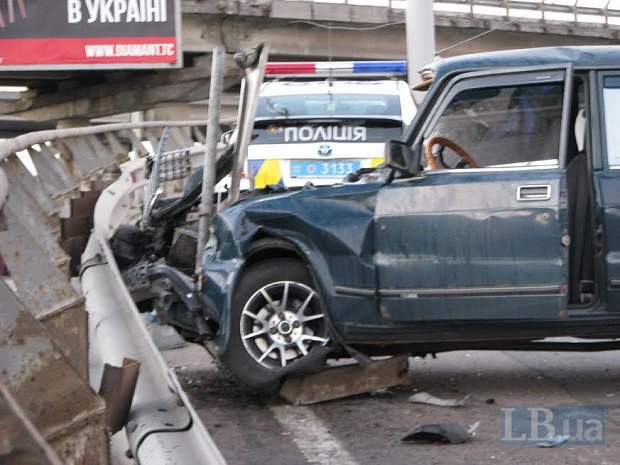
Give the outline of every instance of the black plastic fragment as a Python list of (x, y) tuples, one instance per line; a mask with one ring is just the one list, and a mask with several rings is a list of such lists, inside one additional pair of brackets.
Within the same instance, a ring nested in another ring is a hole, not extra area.
[(473, 436), (462, 426), (456, 423), (447, 423), (445, 424), (429, 424), (419, 426), (410, 431), (401, 438), (401, 441), (419, 444), (432, 443), (459, 444), (471, 441)]

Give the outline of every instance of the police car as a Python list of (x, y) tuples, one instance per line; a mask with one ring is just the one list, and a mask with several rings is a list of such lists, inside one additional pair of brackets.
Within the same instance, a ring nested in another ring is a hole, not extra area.
[(289, 187), (302, 186), (310, 182), (315, 185), (334, 184), (351, 172), (376, 166), (383, 162), (385, 140), (399, 138), (404, 129), (413, 119), (416, 109), (408, 84), (400, 78), (406, 74), (406, 61), (356, 61), (352, 62), (294, 62), (268, 63), (265, 70), (267, 82), (263, 83), (257, 106), (253, 137), (248, 149), (247, 176), (255, 189), (274, 184)]

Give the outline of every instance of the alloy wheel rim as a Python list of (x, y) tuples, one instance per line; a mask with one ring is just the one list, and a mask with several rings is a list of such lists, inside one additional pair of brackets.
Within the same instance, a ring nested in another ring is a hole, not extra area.
[(325, 318), (318, 294), (307, 285), (292, 281), (283, 281), (268, 284), (256, 291), (246, 303), (242, 311), (240, 322), (240, 335), (247, 353), (258, 363), (267, 368), (284, 368), (294, 361), (308, 354), (313, 347), (325, 345), (329, 342), (326, 332)]

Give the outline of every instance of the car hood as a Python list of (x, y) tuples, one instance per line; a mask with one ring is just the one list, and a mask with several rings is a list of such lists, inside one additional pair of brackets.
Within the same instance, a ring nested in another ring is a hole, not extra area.
[(243, 200), (219, 212), (213, 219), (213, 227), (219, 237), (221, 254), (228, 257), (242, 256), (251, 240), (260, 232), (267, 235), (286, 239), (296, 244), (300, 249), (305, 250), (320, 248), (322, 252), (330, 255), (351, 254), (359, 256), (370, 252), (373, 247), (373, 220), (377, 195), (382, 183), (356, 183), (322, 188), (308, 189), (280, 194), (259, 196)]

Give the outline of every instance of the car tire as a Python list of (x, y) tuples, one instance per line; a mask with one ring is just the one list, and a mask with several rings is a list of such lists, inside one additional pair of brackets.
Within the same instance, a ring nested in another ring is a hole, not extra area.
[(249, 387), (267, 390), (275, 389), (285, 374), (290, 371), (290, 364), (305, 357), (317, 348), (329, 344), (328, 332), (322, 302), (307, 266), (298, 260), (287, 259), (272, 259), (253, 265), (244, 272), (236, 288), (232, 301), (230, 335), (229, 343), (219, 358), (238, 380)]

